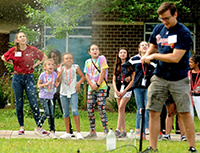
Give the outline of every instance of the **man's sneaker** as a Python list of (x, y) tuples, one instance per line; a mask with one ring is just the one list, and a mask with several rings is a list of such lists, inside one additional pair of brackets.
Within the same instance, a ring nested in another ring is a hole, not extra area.
[(52, 139), (57, 139), (57, 137), (54, 132), (50, 132), (49, 137), (54, 138)]
[(164, 140), (171, 140), (171, 138), (169, 134), (165, 135), (163, 135), (161, 139)]
[(87, 136), (83, 137), (86, 139), (95, 138), (97, 137), (96, 133), (94, 133), (90, 132)]
[(115, 130), (115, 133), (116, 137), (119, 137), (121, 133), (120, 132), (119, 130)]
[(181, 136), (181, 141), (187, 141), (187, 139), (185, 135)]
[(189, 153), (198, 153), (198, 152), (194, 147), (190, 147), (189, 149)]
[(70, 139), (71, 138), (71, 134), (70, 133), (66, 133), (62, 135), (59, 137), (62, 139)]
[(142, 152), (143, 153), (152, 153), (157, 152), (158, 153), (158, 149), (154, 150), (153, 151), (152, 147), (148, 147), (147, 149)]
[(120, 135), (119, 134), (119, 138), (123, 138), (127, 137), (127, 132), (126, 131), (122, 131)]
[(77, 140), (82, 140), (83, 138), (83, 137), (80, 132), (77, 132)]
[(26, 129), (21, 128), (23, 129), (21, 129), (18, 131), (18, 135), (23, 135), (25, 130)]

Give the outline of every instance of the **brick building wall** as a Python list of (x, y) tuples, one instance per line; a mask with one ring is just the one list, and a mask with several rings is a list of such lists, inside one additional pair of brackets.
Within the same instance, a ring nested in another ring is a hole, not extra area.
[(113, 74), (114, 64), (118, 50), (122, 47), (126, 47), (129, 51), (130, 56), (132, 56), (138, 53), (138, 44), (143, 40), (144, 32), (143, 22), (139, 21), (134, 22), (134, 24), (124, 24), (123, 22), (119, 21), (118, 20), (119, 14), (112, 14), (108, 16), (106, 15), (108, 14), (102, 14), (94, 13), (92, 17), (92, 44), (94, 44), (98, 45), (100, 50), (100, 54), (105, 55), (106, 58), (109, 66), (109, 70), (108, 77), (109, 83), (111, 83)]
[[(121, 47), (125, 47), (128, 49), (131, 56), (136, 55), (138, 52), (138, 44), (142, 41), (144, 40), (144, 23), (147, 22), (158, 22), (158, 20), (156, 19), (147, 21), (146, 18), (148, 17), (139, 18), (135, 17), (135, 22), (132, 24), (125, 24), (122, 22), (118, 20), (120, 15), (116, 13), (110, 14), (105, 14), (107, 13), (100, 14), (97, 12), (93, 12), (92, 17), (92, 44), (95, 44), (99, 46), (100, 50), (100, 54), (104, 55), (106, 56), (109, 67), (108, 80), (110, 84), (112, 81), (113, 71), (115, 58), (119, 48)], [(180, 22), (191, 23), (195, 23), (196, 25), (196, 34), (195, 32), (196, 38), (195, 42), (196, 46), (196, 53), (200, 53), (200, 23), (199, 25), (198, 20), (200, 17), (200, 7), (198, 7), (199, 0), (190, 1), (186, 0), (184, 0), (184, 5), (188, 6), (191, 10), (191, 12), (187, 13), (183, 10), (178, 10), (178, 21)]]

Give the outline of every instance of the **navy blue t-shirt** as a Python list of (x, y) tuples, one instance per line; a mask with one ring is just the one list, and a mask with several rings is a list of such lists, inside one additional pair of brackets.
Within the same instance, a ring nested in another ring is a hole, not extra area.
[(189, 54), (190, 50), (191, 36), (190, 32), (187, 27), (186, 27), (178, 22), (177, 23), (173, 28), (168, 29), (163, 25), (165, 24), (160, 24), (155, 27), (152, 34), (149, 39), (149, 42), (155, 45), (157, 45), (158, 49), (158, 53), (165, 54), (174, 52), (173, 51), (173, 49), (179, 49), (186, 50), (186, 52), (178, 63), (169, 63), (158, 60), (157, 66), (154, 72), (155, 75), (164, 79), (171, 81), (175, 81), (180, 80), (187, 77), (189, 61)]
[[(141, 56), (138, 54), (134, 56), (129, 59), (129, 61), (128, 61), (121, 66), (126, 68), (131, 67), (132, 67), (133, 71), (135, 72), (134, 83), (132, 87), (133, 89), (136, 88), (145, 88), (147, 89), (150, 84), (150, 80), (153, 74), (153, 72), (157, 64), (155, 63), (158, 61), (154, 60), (149, 64), (144, 64), (142, 69), (142, 67)], [(142, 83), (142, 79), (145, 78), (146, 80), (146, 86), (143, 86)], [(145, 70), (146, 74), (144, 77), (144, 72)], [(143, 67), (144, 69), (144, 70), (143, 72)]]

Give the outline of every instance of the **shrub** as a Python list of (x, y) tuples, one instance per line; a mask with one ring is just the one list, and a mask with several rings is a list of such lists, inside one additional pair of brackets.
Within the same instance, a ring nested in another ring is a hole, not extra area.
[(10, 97), (10, 92), (11, 94), (10, 89), (11, 91), (10, 85), (9, 76), (5, 75), (7, 74), (5, 72), (1, 79), (0, 86), (0, 108), (4, 108), (5, 106), (9, 101)]
[(78, 107), (84, 109), (84, 90), (82, 85), (81, 88), (81, 89), (79, 93), (78, 94)]

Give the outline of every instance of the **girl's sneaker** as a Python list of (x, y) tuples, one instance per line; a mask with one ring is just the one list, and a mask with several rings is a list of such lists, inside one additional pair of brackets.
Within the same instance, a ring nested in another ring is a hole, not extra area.
[(46, 131), (47, 130), (42, 129), (35, 128), (34, 133), (37, 135), (42, 136), (46, 136), (50, 134)]
[(77, 132), (77, 140), (82, 140), (83, 138), (83, 137), (80, 132)]
[(38, 131), (40, 132), (42, 136), (48, 136), (49, 134), (49, 132), (45, 131), (47, 130), (41, 129)]
[(171, 140), (171, 138), (169, 134), (165, 134), (167, 135), (163, 135), (161, 139), (164, 140)]
[(127, 132), (126, 131), (122, 131), (120, 135), (119, 134), (119, 138), (123, 138), (127, 137)]
[(23, 135), (25, 130), (26, 129), (21, 129), (18, 131), (18, 135)]
[(119, 130), (115, 130), (115, 134), (117, 138), (121, 135), (119, 134), (121, 134)]
[(97, 134), (92, 132), (91, 132), (86, 136), (83, 138), (87, 139), (96, 138), (97, 136)]
[(66, 133), (62, 135), (59, 137), (62, 139), (70, 139), (71, 138), (71, 134), (70, 133)]
[(52, 139), (57, 139), (57, 135), (56, 137), (55, 132), (50, 132), (49, 137), (54, 138)]

